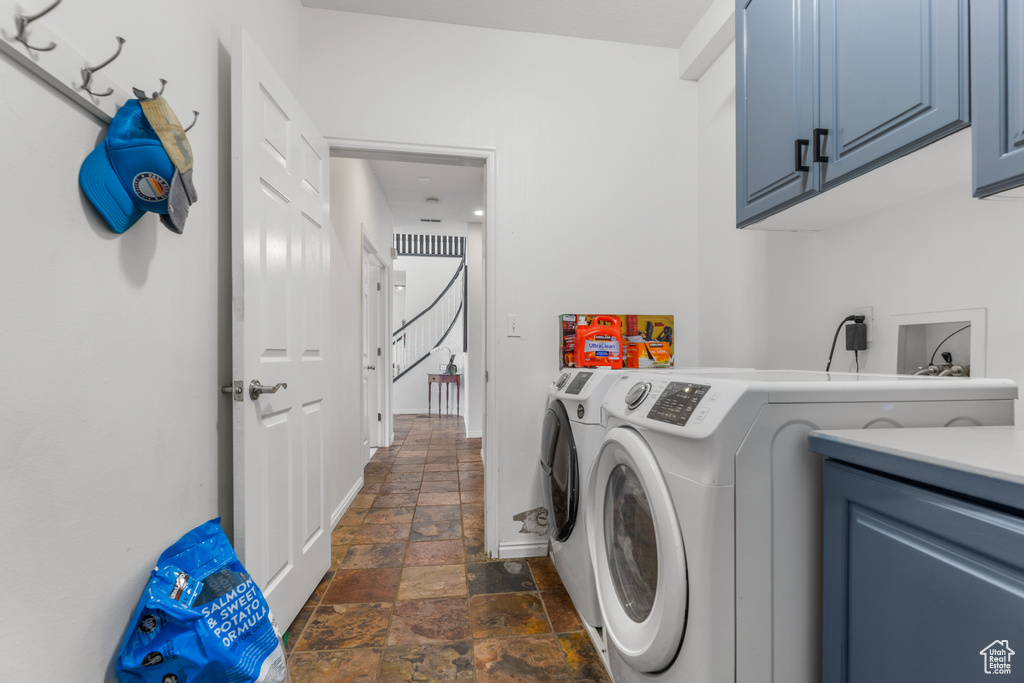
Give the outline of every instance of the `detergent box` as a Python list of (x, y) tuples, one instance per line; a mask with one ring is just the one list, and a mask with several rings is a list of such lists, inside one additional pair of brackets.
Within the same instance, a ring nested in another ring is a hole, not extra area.
[[(559, 316), (560, 332), (560, 367), (579, 367), (577, 360), (577, 327), (592, 327), (597, 318), (616, 318), (619, 322), (621, 365), (611, 367), (670, 368), (674, 366), (674, 316), (668, 315), (617, 314), (613, 315), (578, 314), (564, 314)], [(594, 331), (595, 337), (612, 334), (608, 331)], [(631, 351), (630, 344), (637, 344), (636, 348)], [(600, 340), (592, 339), (592, 345)], [(593, 367), (595, 362), (587, 365)]]
[(673, 368), (673, 359), (666, 344), (658, 341), (647, 341), (638, 336), (627, 337), (625, 342), (626, 352), (625, 367), (641, 369), (662, 368)]
[(561, 330), (560, 331), (560, 339), (561, 343), (560, 348), (560, 367), (575, 367), (575, 331), (578, 319), (582, 320), (582, 324), (586, 324), (586, 316), (578, 316), (575, 314), (565, 314), (560, 317)]

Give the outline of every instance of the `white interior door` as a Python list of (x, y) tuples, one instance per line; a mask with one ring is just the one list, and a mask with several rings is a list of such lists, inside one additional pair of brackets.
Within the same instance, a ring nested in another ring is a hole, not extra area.
[(372, 254), (364, 250), (363, 255), (363, 349), (364, 445), (364, 463), (369, 461), (371, 450), (382, 445), (381, 428), (383, 417), (381, 410), (380, 391), (380, 374), (383, 367), (384, 359), (380, 336), (380, 326), (382, 311), (382, 269)]
[(368, 351), (369, 345), (368, 338), (369, 334), (367, 321), (370, 302), (369, 287), (370, 273), (369, 258), (367, 253), (364, 249), (362, 256), (362, 299), (361, 303), (362, 315), (362, 342), (361, 346), (362, 376), (362, 385), (361, 389), (363, 402), (362, 407), (363, 426), (362, 443), (362, 460), (364, 467), (371, 457), (370, 436), (373, 427), (370, 420), (369, 385), (369, 373), (370, 359)]
[[(289, 625), (330, 566), (330, 534), (324, 491), (324, 418), (328, 373), (325, 367), (329, 281), (329, 152), (326, 144), (296, 100), (242, 28), (235, 25), (232, 32), (232, 198), (233, 322), (233, 378), (242, 382), (243, 394), (233, 402), (234, 452), (234, 543), (242, 562), (264, 592), (281, 629)], [(255, 380), (278, 391), (250, 397), (250, 383)]]

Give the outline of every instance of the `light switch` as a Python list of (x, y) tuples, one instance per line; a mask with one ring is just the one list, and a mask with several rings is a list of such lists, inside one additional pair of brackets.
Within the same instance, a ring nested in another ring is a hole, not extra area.
[(521, 316), (518, 314), (507, 314), (507, 337), (521, 337)]

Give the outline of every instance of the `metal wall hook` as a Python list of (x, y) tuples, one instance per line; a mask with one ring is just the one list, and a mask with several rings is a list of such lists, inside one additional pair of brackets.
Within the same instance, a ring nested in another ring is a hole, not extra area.
[(81, 71), (83, 80), (81, 89), (96, 97), (105, 97), (113, 94), (113, 88), (108, 88), (107, 92), (99, 93), (93, 92), (90, 88), (93, 74), (107, 66), (112, 62), (120, 55), (125, 39), (117, 35), (118, 47), (114, 55), (95, 67), (82, 67)]
[(197, 121), (199, 115), (199, 111), (193, 110), (193, 119), (189, 126), (183, 129), (186, 133), (193, 128)]
[(51, 41), (47, 47), (39, 47), (31, 45), (27, 42), (26, 32), (29, 25), (33, 22), (42, 17), (57, 7), (63, 0), (57, 0), (49, 6), (34, 15), (29, 16), (18, 14), (15, 17), (17, 32), (15, 39), (25, 45), (28, 49), (36, 51), (49, 51), (56, 48), (56, 44)]
[(146, 93), (141, 89), (134, 87), (132, 89), (133, 93), (139, 100), (151, 99), (155, 99), (163, 94), (167, 83), (166, 79), (161, 78), (160, 80), (161, 86), (159, 91), (154, 91), (151, 97), (147, 97)]

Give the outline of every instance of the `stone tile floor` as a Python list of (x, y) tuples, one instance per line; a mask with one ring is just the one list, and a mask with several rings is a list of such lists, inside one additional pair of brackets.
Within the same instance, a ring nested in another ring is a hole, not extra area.
[(608, 676), (549, 557), (499, 561), (489, 559), (483, 549), (484, 482), (479, 439), (466, 439), (463, 420), (457, 416), (395, 416), (395, 443), (389, 448), (378, 449), (365, 469), (364, 485), (332, 534), (332, 567), (288, 629), (289, 662), (293, 683), (372, 683), (454, 681), (486, 683), (536, 682), (540, 683), (609, 682)]

